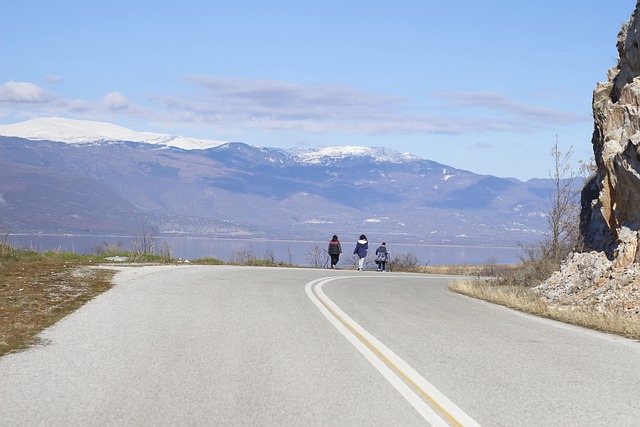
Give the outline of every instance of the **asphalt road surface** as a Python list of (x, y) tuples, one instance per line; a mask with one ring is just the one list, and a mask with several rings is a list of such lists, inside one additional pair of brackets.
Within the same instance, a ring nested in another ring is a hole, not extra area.
[(640, 426), (640, 343), (529, 316), (447, 291), (449, 277), (370, 272), (218, 266), (125, 267), (116, 277), (117, 285), (40, 335), (41, 344), (29, 350), (0, 358), (0, 426), (390, 426), (445, 425), (522, 426)]

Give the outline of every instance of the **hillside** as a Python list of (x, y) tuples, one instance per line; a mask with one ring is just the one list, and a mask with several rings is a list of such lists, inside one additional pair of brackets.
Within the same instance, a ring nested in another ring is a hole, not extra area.
[[(513, 244), (537, 239), (546, 228), (546, 220), (540, 210), (547, 204), (551, 186), (548, 180), (521, 181), (477, 174), (388, 149), (360, 147), (340, 147), (288, 150), (253, 146), (238, 142), (200, 144), (187, 149), (171, 145), (177, 139), (151, 133), (151, 143), (135, 133), (124, 133), (135, 141), (117, 140), (112, 136), (79, 129), (61, 136), (46, 128), (46, 122), (39, 121), (40, 133), (34, 131), (35, 124), (21, 126), (24, 137), (0, 136), (0, 227), (10, 232), (52, 232), (100, 234), (113, 232), (134, 233), (143, 217), (154, 225), (161, 234), (259, 237), (289, 239), (311, 239), (336, 233), (365, 233), (383, 235), (398, 242), (417, 242), (459, 244)], [(0, 126), (0, 133), (17, 133), (16, 126), (10, 130)], [(91, 128), (97, 122), (88, 122), (82, 125)], [(101, 124), (98, 131), (109, 128)]]

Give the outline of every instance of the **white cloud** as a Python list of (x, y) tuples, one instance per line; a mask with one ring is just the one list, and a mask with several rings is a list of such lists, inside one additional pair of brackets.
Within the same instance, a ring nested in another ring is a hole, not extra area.
[(444, 99), (450, 101), (450, 108), (457, 108), (477, 107), (492, 111), (497, 111), (524, 120), (537, 123), (571, 124), (581, 122), (589, 121), (590, 117), (586, 115), (564, 112), (546, 107), (517, 103), (500, 93), (489, 91), (482, 91), (480, 92), (441, 92), (434, 94), (434, 97)]
[(103, 98), (101, 102), (104, 107), (108, 110), (114, 111), (123, 110), (128, 110), (132, 108), (132, 105), (128, 98), (118, 92), (110, 92)]
[[(357, 133), (373, 135), (415, 133), (448, 134), (453, 135), (486, 132), (505, 132), (528, 133), (544, 127), (559, 125), (568, 125), (589, 120), (588, 116), (554, 110), (549, 108), (516, 103), (497, 92), (443, 92), (434, 95), (434, 99), (444, 98), (449, 101), (449, 106), (438, 108), (438, 115), (421, 114), (406, 98), (365, 92), (352, 87), (337, 85), (303, 85), (284, 81), (235, 78), (206, 75), (194, 75), (186, 78), (197, 89), (194, 95), (153, 96), (150, 100), (165, 109), (194, 122), (208, 124), (276, 130), (294, 130), (310, 132), (330, 132)], [(468, 107), (475, 107), (477, 111), (469, 112)]]
[(187, 94), (153, 94), (144, 96), (145, 106), (134, 101), (120, 91), (111, 91), (99, 100), (77, 99), (64, 99), (32, 83), (10, 81), (0, 87), (0, 107), (13, 116), (47, 114), (108, 121), (128, 121), (133, 118), (184, 128), (196, 126), (209, 128), (217, 132), (241, 134), (248, 129), (321, 133), (331, 132), (370, 135), (430, 134), (465, 135), (487, 132), (503, 132), (526, 133), (544, 128), (569, 125), (588, 120), (585, 116), (532, 105), (520, 104), (497, 92), (443, 92), (435, 94), (432, 100), (444, 99), (448, 105), (427, 107), (437, 109), (437, 114), (431, 115), (423, 113), (407, 98), (373, 93), (342, 85), (306, 85), (284, 81), (235, 78), (206, 75), (193, 75), (185, 77), (195, 90)]
[(52, 93), (32, 83), (26, 82), (19, 82), (9, 81), (0, 87), (0, 103), (15, 104), (25, 103), (30, 104), (47, 103), (55, 100), (56, 98)]

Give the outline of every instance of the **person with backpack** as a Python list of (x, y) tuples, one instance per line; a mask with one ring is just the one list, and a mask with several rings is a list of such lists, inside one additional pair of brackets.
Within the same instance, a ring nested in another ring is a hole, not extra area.
[(328, 249), (328, 253), (331, 258), (331, 264), (330, 268), (335, 269), (338, 262), (339, 258), (342, 253), (341, 245), (338, 239), (338, 235), (333, 235), (332, 239), (329, 243)]
[(363, 270), (365, 258), (367, 254), (368, 246), (368, 242), (366, 237), (363, 233), (360, 237), (352, 254), (356, 254), (358, 257), (358, 272)]
[(382, 243), (376, 250), (376, 259), (375, 261), (378, 266), (378, 271), (382, 272), (386, 272), (386, 264), (389, 258), (389, 252), (386, 247), (386, 242), (382, 242)]

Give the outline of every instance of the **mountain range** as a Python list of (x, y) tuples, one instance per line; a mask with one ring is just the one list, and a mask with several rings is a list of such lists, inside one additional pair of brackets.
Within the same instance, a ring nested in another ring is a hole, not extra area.
[(364, 234), (379, 240), (410, 243), (476, 245), (510, 245), (537, 240), (546, 231), (547, 221), (544, 215), (554, 186), (552, 180), (536, 179), (528, 181), (477, 174), (386, 148), (347, 147), (279, 149), (255, 146), (239, 142), (214, 141), (135, 131), (112, 124), (56, 118), (43, 118), (0, 127), (0, 233), (136, 234), (147, 223), (160, 235), (179, 235), (324, 241), (334, 234), (349, 236)]

